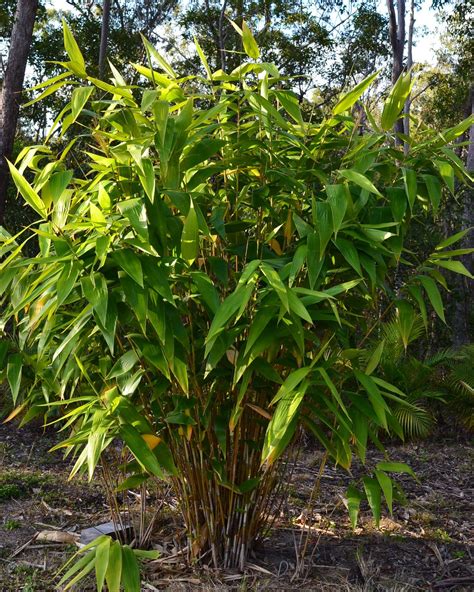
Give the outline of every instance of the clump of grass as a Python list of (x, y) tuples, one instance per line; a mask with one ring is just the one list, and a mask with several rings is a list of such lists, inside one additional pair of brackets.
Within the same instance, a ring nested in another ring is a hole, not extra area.
[(34, 488), (42, 486), (50, 480), (48, 476), (35, 473), (16, 471), (8, 471), (0, 476), (0, 503), (12, 499), (26, 497)]

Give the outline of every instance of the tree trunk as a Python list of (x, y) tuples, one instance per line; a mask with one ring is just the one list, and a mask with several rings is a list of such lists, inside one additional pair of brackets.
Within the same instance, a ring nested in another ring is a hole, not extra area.
[(99, 61), (99, 78), (104, 80), (105, 72), (105, 65), (107, 53), (107, 48), (110, 24), (110, 12), (111, 0), (103, 0), (103, 12), (102, 17), (101, 36), (100, 40)]
[[(455, 282), (455, 293), (454, 316), (452, 324), (453, 332), (453, 345), (460, 346), (468, 344), (472, 341), (472, 325), (474, 322), (472, 308), (472, 281), (467, 277), (460, 275), (456, 275)], [(463, 188), (461, 197), (462, 209), (461, 218), (462, 229), (474, 228), (474, 190), (472, 186)], [(466, 168), (472, 174), (474, 171), (474, 124), (470, 126), (469, 137), (469, 143), (466, 160)], [(474, 244), (473, 235), (474, 234), (472, 230), (466, 234), (461, 245), (464, 248), (473, 248)], [(468, 254), (460, 258), (468, 270), (472, 273), (474, 272), (474, 267), (472, 254)], [(469, 99), (469, 110), (474, 116), (474, 87), (471, 87)]]
[(6, 159), (11, 159), (17, 124), (22, 90), (26, 66), (32, 38), (34, 23), (38, 6), (38, 0), (18, 0), (4, 80), (0, 100), (0, 225), (4, 222), (7, 189), (9, 181), (9, 173)]
[[(408, 30), (407, 49), (407, 62), (406, 67), (411, 77), (411, 69), (413, 65), (413, 37), (415, 18), (415, 0), (410, 0), (410, 17)], [(404, 133), (408, 138), (410, 134), (410, 121), (411, 101), (411, 97), (409, 96), (406, 101), (404, 108)], [(404, 141), (404, 149), (406, 155), (409, 149), (408, 143)]]
[[(392, 50), (392, 83), (394, 85), (403, 71), (403, 63), (405, 39), (405, 0), (397, 0), (396, 9), (394, 0), (387, 0), (387, 4), (389, 15), (389, 31)], [(404, 133), (403, 119), (399, 119), (396, 123), (394, 129), (395, 133)], [(400, 144), (402, 140), (398, 140), (397, 143)]]

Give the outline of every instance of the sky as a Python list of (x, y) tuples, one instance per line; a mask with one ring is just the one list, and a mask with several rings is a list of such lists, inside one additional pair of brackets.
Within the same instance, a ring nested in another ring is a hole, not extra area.
[[(420, 9), (417, 10), (415, 24), (415, 42), (413, 50), (414, 63), (426, 63), (434, 66), (436, 60), (435, 52), (440, 46), (440, 37), (439, 26), (436, 21), (435, 14), (430, 8), (431, 4), (431, 0), (423, 0)], [(57, 9), (66, 10), (72, 9), (65, 0), (48, 0), (47, 4)], [(386, 15), (386, 4), (385, 0), (380, 0), (379, 7), (380, 12)]]

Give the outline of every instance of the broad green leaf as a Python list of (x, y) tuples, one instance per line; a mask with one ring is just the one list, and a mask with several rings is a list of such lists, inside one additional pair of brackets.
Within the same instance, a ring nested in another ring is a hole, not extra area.
[(306, 391), (309, 386), (309, 382), (305, 381), (296, 388), (290, 391), (282, 398), (280, 398), (278, 404), (267, 428), (262, 453), (262, 464), (267, 463), (271, 464), (282, 454), (292, 437), (296, 426), (297, 413), (301, 404)]
[(67, 24), (65, 18), (62, 21), (63, 26), (64, 46), (69, 57), (72, 63), (71, 66), (75, 66), (74, 70), (77, 75), (84, 77), (86, 76), (86, 68), (84, 59), (77, 43), (72, 33)]
[(348, 199), (347, 196), (347, 186), (344, 184), (340, 184), (336, 185), (327, 185), (325, 189), (328, 196), (328, 203), (330, 204), (332, 216), (332, 223), (333, 231), (337, 237), (337, 233), (341, 227), (347, 208)]
[(323, 258), (327, 245), (333, 233), (333, 225), (331, 207), (327, 202), (317, 202), (314, 207), (315, 218), (315, 229), (319, 237), (319, 254), (321, 260)]
[(472, 227), (467, 229), (463, 230), (447, 238), (440, 243), (436, 246), (436, 250), (441, 250), (461, 240), (467, 234), (472, 231)]
[(412, 85), (411, 73), (408, 73), (400, 75), (385, 102), (382, 114), (381, 122), (381, 126), (384, 131), (390, 130), (394, 125), (402, 111), (406, 101), (410, 93)]
[(191, 199), (188, 215), (185, 217), (181, 239), (181, 257), (186, 260), (191, 265), (198, 256), (199, 248), (199, 228), (198, 221), (193, 202)]
[(143, 272), (141, 262), (138, 256), (130, 249), (122, 249), (114, 252), (113, 257), (117, 264), (142, 288), (144, 287), (143, 278)]
[(104, 276), (100, 273), (97, 273), (91, 276), (85, 276), (80, 279), (83, 294), (93, 307), (103, 325), (107, 324), (107, 311), (109, 298), (107, 284)]
[(369, 399), (380, 423), (380, 425), (386, 429), (388, 428), (387, 423), (386, 414), (389, 410), (389, 409), (380, 392), (373, 378), (357, 370), (353, 370), (357, 379), (367, 392), (369, 396)]
[(140, 592), (141, 588), (140, 583), (140, 573), (138, 563), (133, 550), (128, 545), (124, 545), (122, 548), (122, 579), (125, 592)]
[(242, 305), (246, 305), (253, 291), (253, 285), (246, 285), (238, 288), (222, 302), (214, 317), (206, 339), (206, 349), (205, 356), (207, 357), (217, 336), (223, 331), (227, 323), (237, 312)]
[(71, 101), (71, 115), (72, 119), (71, 124), (75, 121), (82, 111), (90, 96), (94, 90), (92, 86), (81, 86), (73, 90)]
[(298, 386), (308, 375), (312, 371), (312, 367), (304, 367), (293, 371), (285, 380), (281, 386), (272, 400), (270, 405), (273, 405), (279, 401), (283, 398), (287, 398)]
[(198, 42), (196, 37), (195, 36), (193, 37), (196, 50), (197, 52), (206, 72), (207, 76), (209, 80), (212, 80), (212, 73), (210, 68), (206, 57), (199, 43)]
[(94, 569), (96, 560), (94, 551), (89, 553), (89, 554), (79, 560), (74, 567), (80, 564), (80, 571), (64, 586), (63, 590), (66, 591), (68, 590), (83, 578)]
[(399, 331), (405, 350), (406, 350), (411, 340), (411, 335), (415, 321), (415, 313), (413, 308), (409, 302), (404, 300), (397, 301), (397, 323)]
[(141, 170), (139, 174), (140, 181), (144, 189), (146, 194), (153, 204), (155, 197), (155, 173), (152, 161), (148, 158), (142, 158), (141, 161)]
[(443, 180), (451, 193), (454, 195), (455, 187), (455, 180), (454, 169), (449, 163), (445, 161), (435, 160), (435, 163)]
[(342, 238), (338, 238), (333, 241), (336, 246), (343, 256), (344, 258), (359, 275), (363, 276), (358, 252), (354, 245), (350, 242)]
[(142, 41), (149, 55), (153, 57), (158, 63), (161, 67), (168, 75), (173, 80), (176, 78), (176, 74), (171, 66), (165, 59), (147, 39), (141, 34)]
[(356, 528), (357, 524), (358, 517), (360, 505), (363, 497), (359, 490), (355, 486), (351, 484), (348, 488), (346, 494), (348, 511), (353, 531)]
[(60, 306), (68, 297), (75, 285), (81, 270), (81, 263), (74, 261), (67, 261), (65, 264), (57, 283), (57, 305)]
[(260, 55), (260, 51), (251, 31), (248, 26), (244, 19), (242, 22), (242, 37), (244, 50), (247, 55), (253, 59), (258, 59)]
[(131, 425), (123, 424), (120, 428), (119, 434), (131, 451), (140, 465), (147, 471), (156, 476), (163, 478), (164, 476), (163, 472), (156, 457), (147, 445), (138, 431)]
[(445, 322), (444, 308), (440, 292), (435, 282), (431, 277), (425, 276), (418, 276), (420, 281), (423, 286), (434, 309), (436, 313), (443, 322)]
[(417, 176), (415, 171), (411, 169), (402, 168), (403, 175), (404, 181), (405, 189), (411, 210), (413, 210), (417, 195)]
[(449, 260), (444, 260), (436, 259), (435, 263), (436, 265), (465, 276), (471, 278), (469, 279), (474, 279), (474, 277), (464, 265), (461, 261)]
[(438, 178), (433, 175), (422, 175), (425, 182), (430, 200), (435, 214), (438, 212), (441, 200), (442, 193), (441, 184)]
[(376, 478), (384, 494), (385, 499), (389, 510), (391, 515), (393, 512), (393, 486), (392, 481), (388, 475), (382, 471), (376, 470), (375, 473)]
[(416, 479), (416, 475), (409, 465), (405, 463), (397, 462), (384, 461), (376, 463), (376, 469), (380, 471), (390, 472), (395, 473), (405, 473), (411, 476)]
[(111, 541), (111, 538), (107, 536), (97, 547), (95, 553), (96, 557), (96, 561), (95, 566), (96, 576), (97, 590), (102, 591), (104, 584), (109, 561), (109, 557)]
[(16, 168), (13, 164), (7, 161), (12, 178), (18, 190), (24, 199), (32, 209), (34, 209), (44, 220), (47, 216), (47, 213), (45, 205), (40, 197)]
[(365, 372), (365, 374), (369, 375), (373, 373), (373, 372), (377, 367), (380, 361), (384, 348), (385, 344), (385, 340), (382, 340), (377, 346), (373, 352), (368, 362)]
[(263, 274), (267, 280), (269, 285), (275, 292), (282, 303), (286, 311), (289, 311), (289, 306), (287, 290), (279, 275), (272, 266), (263, 262), (259, 265)]
[(134, 350), (130, 350), (123, 354), (116, 362), (112, 368), (108, 375), (108, 379), (112, 379), (127, 373), (129, 373), (138, 361), (139, 359), (135, 351)]
[(22, 355), (18, 353), (19, 354), (13, 354), (9, 356), (8, 360), (6, 373), (8, 382), (11, 390), (13, 403), (15, 405), (18, 397), (20, 388), (21, 382), (23, 363), (23, 359)]
[(339, 406), (347, 417), (350, 419), (350, 417), (345, 406), (343, 402), (340, 394), (327, 372), (324, 368), (320, 367), (316, 369), (320, 372), (320, 373), (334, 398), (335, 398)]
[(346, 179), (351, 182), (357, 185), (370, 193), (373, 193), (381, 197), (381, 194), (378, 190), (368, 178), (360, 173), (353, 170), (348, 169), (346, 170), (339, 170), (339, 174)]
[(364, 477), (363, 480), (364, 488), (367, 498), (370, 507), (375, 521), (376, 527), (378, 528), (380, 522), (381, 514), (381, 488), (377, 480), (369, 477)]
[(117, 541), (112, 541), (110, 546), (108, 567), (106, 574), (106, 580), (108, 592), (120, 592), (120, 585), (122, 578), (122, 549), (120, 543)]
[(375, 79), (378, 76), (379, 72), (375, 72), (367, 77), (355, 87), (341, 97), (339, 101), (336, 105), (333, 110), (333, 114), (337, 115), (349, 109), (354, 105)]

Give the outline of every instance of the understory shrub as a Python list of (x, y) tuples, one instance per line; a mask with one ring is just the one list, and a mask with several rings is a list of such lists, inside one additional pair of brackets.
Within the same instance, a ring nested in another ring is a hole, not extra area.
[[(118, 439), (128, 448), (127, 487), (136, 487), (152, 476), (171, 482), (186, 525), (188, 558), (218, 566), (243, 568), (253, 543), (261, 537), (284, 471), (283, 456), (301, 425), (314, 434), (330, 458), (347, 470), (354, 453), (364, 461), (368, 441), (379, 443), (380, 430), (404, 437), (391, 403), (406, 404), (406, 394), (380, 376), (377, 370), (385, 344), (382, 336), (374, 348), (373, 338), (389, 311), (404, 330), (431, 308), (442, 318), (443, 268), (468, 274), (456, 257), (465, 251), (449, 249), (463, 233), (443, 241), (426, 261), (403, 248), (411, 223), (437, 213), (445, 191), (453, 191), (455, 176), (463, 183), (467, 173), (448, 145), (468, 127), (470, 120), (439, 135), (421, 126), (405, 155), (391, 131), (411, 88), (409, 76), (401, 77), (386, 100), (380, 121), (369, 113), (370, 129), (362, 131), (350, 110), (376, 78), (373, 74), (344, 96), (321, 124), (303, 119), (298, 101), (272, 65), (258, 62), (258, 49), (247, 27), (243, 29), (244, 48), (251, 59), (231, 73), (211, 72), (199, 48), (206, 76), (176, 77), (171, 65), (145, 40), (148, 65), (133, 64), (145, 81), (145, 88), (128, 86), (114, 65), (110, 84), (87, 75), (85, 62), (70, 32), (65, 25), (65, 43), (70, 59), (61, 75), (40, 85), (45, 94), (69, 85), (73, 96), (54, 122), (50, 138), (62, 138), (74, 122), (83, 130), (57, 152), (52, 144), (29, 147), (10, 168), (16, 186), (39, 220), (15, 237), (2, 230), (0, 281), (2, 300), (2, 366), (16, 407), (10, 417), (23, 413), (23, 422), (42, 414), (71, 432), (61, 446), (75, 451), (73, 474), (86, 470), (91, 479), (106, 449)], [(381, 490), (391, 505), (390, 472), (407, 470), (402, 464), (384, 462), (364, 484), (364, 492), (352, 489), (351, 516), (364, 493), (376, 507)], [(25, 244), (34, 237), (39, 240), (39, 252), (33, 258), (24, 255)], [(398, 286), (398, 267), (408, 267), (407, 281)], [(74, 151), (78, 141), (87, 151)]]

